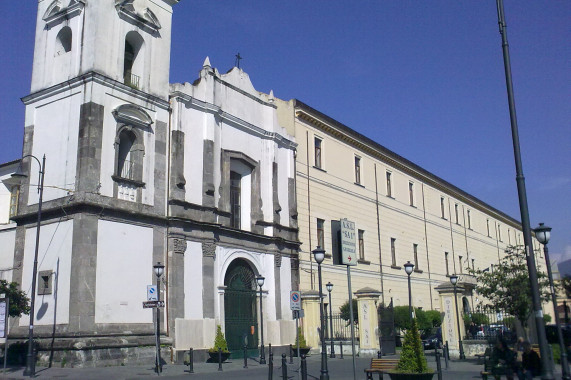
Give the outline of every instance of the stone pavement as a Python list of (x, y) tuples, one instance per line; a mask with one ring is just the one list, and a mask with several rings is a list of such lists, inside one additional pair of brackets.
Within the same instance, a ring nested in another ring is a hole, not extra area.
[[(194, 363), (194, 373), (188, 373), (188, 366), (178, 365), (165, 365), (160, 376), (154, 373), (152, 364), (145, 366), (130, 366), (87, 368), (37, 368), (36, 379), (121, 380), (160, 378), (165, 379), (204, 379), (261, 380), (268, 379), (269, 372), (268, 365), (260, 365), (253, 359), (248, 360), (248, 369), (243, 368), (243, 359), (233, 359), (223, 365), (223, 372), (218, 371), (218, 364), (204, 363)], [(483, 366), (475, 360), (470, 359), (464, 361), (452, 360), (449, 364), (449, 368), (445, 370), (445, 363), (442, 359), (443, 379), (459, 380), (478, 379)], [(328, 359), (328, 367), (331, 380), (353, 380), (352, 361), (350, 355), (343, 358)], [(308, 380), (319, 379), (320, 371), (320, 355), (312, 355), (307, 358), (308, 374)], [(23, 367), (9, 367), (4, 374), (0, 369), (0, 379), (23, 379), (27, 378), (22, 375)], [(370, 358), (356, 358), (356, 379), (365, 379), (364, 369), (369, 366)], [(288, 379), (295, 380), (301, 380), (300, 372), (296, 371), (298, 367), (298, 359), (294, 357), (294, 364), (289, 364), (289, 358), (287, 359)], [(273, 379), (282, 379), (281, 358), (275, 357), (274, 362)], [(427, 359), (431, 367), (436, 368), (434, 356), (427, 353)], [(560, 378), (560, 368), (556, 367), (556, 378)], [(432, 380), (437, 380), (436, 374)], [(388, 379), (388, 375), (383, 378)]]

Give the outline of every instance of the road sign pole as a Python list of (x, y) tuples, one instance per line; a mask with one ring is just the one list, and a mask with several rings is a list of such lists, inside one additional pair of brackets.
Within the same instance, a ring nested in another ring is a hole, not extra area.
[(354, 327), (353, 308), (351, 282), (350, 265), (347, 265), (347, 274), (348, 286), (349, 300), (350, 318), (351, 336), (352, 354), (353, 376), (354, 380), (356, 380), (356, 374), (355, 351), (355, 331)]

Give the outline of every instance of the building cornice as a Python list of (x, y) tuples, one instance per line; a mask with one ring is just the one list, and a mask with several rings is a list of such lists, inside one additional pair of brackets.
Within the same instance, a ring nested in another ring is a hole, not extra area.
[(433, 187), (459, 200), (516, 228), (521, 229), (521, 223), (515, 219), (455, 186), (443, 179), (431, 173), (410, 161), (367, 137), (296, 99), (295, 102), (295, 116), (306, 123), (342, 141), (399, 170), (424, 183)]

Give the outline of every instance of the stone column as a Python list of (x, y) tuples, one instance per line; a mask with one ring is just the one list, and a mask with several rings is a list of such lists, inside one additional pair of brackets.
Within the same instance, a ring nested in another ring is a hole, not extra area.
[(319, 291), (307, 291), (302, 293), (302, 308), (304, 312), (302, 331), (308, 346), (319, 351), (320, 343), (319, 335), (317, 330), (320, 326), (320, 312)]
[(377, 334), (378, 332), (378, 315), (376, 305), (381, 294), (381, 292), (371, 288), (365, 287), (354, 293), (357, 298), (358, 304), (359, 341), (359, 356), (362, 357), (374, 356), (380, 348)]
[(436, 290), (440, 296), (440, 308), (444, 313), (444, 317), (442, 323), (442, 337), (443, 343), (448, 342), (451, 356), (459, 357), (459, 347), (458, 326), (457, 321), (460, 321), (460, 332), (462, 337), (465, 336), (465, 329), (463, 321), (462, 306), (462, 296), (465, 288), (456, 285), (456, 299), (458, 303), (458, 320), (456, 317), (456, 306), (454, 296), (454, 287), (449, 283), (443, 283), (436, 288)]

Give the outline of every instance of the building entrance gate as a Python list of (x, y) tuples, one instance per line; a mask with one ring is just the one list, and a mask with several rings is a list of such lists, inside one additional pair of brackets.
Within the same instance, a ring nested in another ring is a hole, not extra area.
[(243, 260), (235, 260), (230, 265), (226, 274), (224, 283), (226, 287), (224, 299), (225, 315), (225, 335), (232, 358), (239, 358), (243, 357), (243, 347), (245, 343), (248, 350), (248, 356), (258, 356), (258, 330), (256, 301), (257, 297), (255, 275), (248, 263)]
[(391, 297), (391, 303), (387, 306), (381, 305), (378, 309), (378, 316), (380, 336), (379, 335), (380, 341), (381, 351), (383, 355), (392, 355), (396, 353), (396, 342), (394, 322), (394, 314), (393, 301)]

